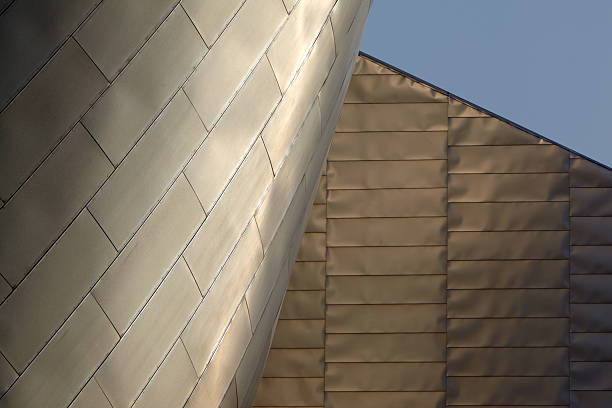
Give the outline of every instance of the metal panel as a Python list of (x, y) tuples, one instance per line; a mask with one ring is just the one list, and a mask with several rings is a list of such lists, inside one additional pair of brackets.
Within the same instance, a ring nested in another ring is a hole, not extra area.
[(336, 246), (408, 246), (441, 245), (446, 244), (446, 217), (432, 217), (428, 218), (369, 218), (347, 219), (328, 219), (327, 245), (331, 247)]
[(571, 208), (571, 216), (612, 216), (612, 188), (588, 188), (570, 188)]
[(0, 348), (13, 367), (20, 373), (43, 347), (69, 314), (73, 311), (113, 259), (116, 253), (110, 242), (88, 212), (83, 211), (49, 251), (45, 255), (24, 281), (0, 307)]
[(612, 332), (612, 320), (609, 318), (612, 314), (612, 304), (572, 304), (571, 309), (571, 327), (573, 332)]
[(328, 305), (326, 315), (326, 333), (409, 333), (432, 332), (444, 332), (446, 325), (446, 306), (442, 304), (414, 304), (410, 305)]
[[(555, 346), (567, 346), (569, 342), (569, 319), (565, 318), (516, 318), (512, 319), (448, 319), (448, 347), (532, 347)], [(529, 332), (529, 336), (524, 335)]]
[(564, 259), (569, 257), (569, 231), (522, 231), (518, 232), (449, 232), (448, 260), (498, 260), (509, 259)]
[(569, 230), (569, 203), (565, 202), (514, 202), (512, 203), (448, 203), (448, 213), (449, 231), (486, 231), (565, 230)]
[(306, 228), (306, 232), (326, 232), (326, 225), (327, 205), (313, 205), (308, 221)]
[(446, 340), (445, 335), (440, 333), (430, 334), (330, 334), (326, 335), (325, 356), (325, 362), (412, 362), (435, 361), (445, 362), (446, 358)]
[(572, 274), (612, 273), (612, 246), (571, 246), (571, 256), (570, 258)]
[(324, 349), (271, 349), (266, 364), (263, 377), (323, 377), (324, 371)]
[(571, 361), (612, 361), (612, 333), (572, 333), (571, 338)]
[(423, 161), (360, 161), (338, 162), (328, 162), (327, 185), (329, 189), (363, 189), (386, 188), (422, 188), (443, 187), (447, 186), (446, 160), (427, 160)]
[(26, 408), (36, 408), (44, 406), (67, 406), (77, 394), (118, 341), (119, 337), (113, 329), (112, 325), (91, 295), (85, 299), (43, 350), (3, 397), (2, 402), (5, 407)]
[(569, 380), (565, 377), (448, 377), (447, 404), (465, 405), (469, 404), (476, 405), (549, 405), (553, 404), (564, 405), (569, 405)]
[(448, 155), (448, 163), (449, 173), (535, 173), (558, 172), (567, 172), (569, 168), (569, 152), (553, 145), (536, 145), (534, 146), (454, 146), (449, 148)]
[(612, 217), (571, 217), (571, 243), (574, 245), (612, 245)]
[(325, 233), (305, 233), (303, 237), (301, 246), (296, 261), (325, 261), (326, 247), (325, 243), (326, 235)]
[(226, 0), (221, 2), (214, 0), (184, 0), (180, 3), (184, 8), (200, 34), (208, 46), (212, 46), (239, 9), (244, 4), (245, 0)]
[(4, 394), (10, 387), (18, 377), (17, 373), (3, 355), (0, 355), (0, 394)]
[(165, 19), (178, 2), (177, 0), (157, 0), (148, 2), (145, 8), (140, 2), (126, 2), (119, 0), (103, 1), (87, 20), (79, 28), (75, 35), (77, 40), (108, 79), (114, 78), (140, 48), (143, 44)]
[(550, 144), (543, 140), (511, 125), (496, 118), (489, 117), (469, 118), (458, 118), (454, 117), (448, 119), (449, 127), (448, 141), (449, 145), (519, 145)]
[(326, 299), (326, 304), (408, 304), (431, 303), (444, 303), (446, 295), (446, 279), (442, 274), (432, 276), (329, 276), (327, 280)]
[(313, 290), (301, 291), (292, 290), (286, 292), (279, 319), (323, 319), (325, 316), (325, 291), (311, 291)]
[(578, 408), (607, 408), (611, 399), (612, 401), (612, 391), (572, 391), (571, 396), (572, 400), (571, 401), (573, 407)]
[(597, 164), (585, 159), (578, 158), (571, 160), (570, 166), (571, 180), (570, 178), (571, 187), (612, 187), (612, 171), (609, 170)]
[(612, 372), (612, 362), (571, 362), (571, 370), (572, 390), (612, 390), (612, 378), (609, 373)]
[(331, 408), (352, 408), (358, 406), (362, 408), (377, 408), (383, 406), (387, 408), (403, 408), (408, 407), (431, 408), (444, 408), (445, 392), (369, 392), (326, 392), (326, 407)]
[(92, 134), (115, 165), (119, 164), (139, 138), (191, 73), (206, 51), (206, 47), (181, 7), (177, 7), (170, 15), (111, 86), (83, 118), (83, 124)]
[(564, 289), (521, 289), (489, 290), (480, 289), (476, 290), (448, 290), (448, 308), (447, 317), (452, 318), (468, 318), (491, 317), (503, 318), (512, 317), (569, 317), (569, 291)]
[[(36, 167), (66, 134), (106, 87), (107, 82), (86, 55), (73, 40), (68, 40), (50, 61), (0, 115), (0, 172), (3, 176), (0, 180), (0, 198), (7, 200), (30, 175)], [(14, 56), (4, 59), (12, 64), (4, 64), (3, 69), (17, 67)], [(33, 11), (41, 11), (42, 5), (30, 5)], [(36, 44), (30, 44), (19, 53), (26, 52)], [(46, 23), (50, 19), (41, 19), (40, 24)], [(40, 26), (27, 24), (34, 30)], [(24, 6), (29, 2), (20, 2), (19, 7)], [(1, 17), (7, 18), (10, 14), (5, 14)], [(69, 2), (74, 5), (79, 2)]]
[(272, 344), (272, 348), (320, 348), (324, 347), (324, 330), (325, 320), (278, 320), (274, 337)]
[(352, 79), (345, 98), (344, 103), (398, 103), (421, 102), (447, 102), (447, 96), (434, 90), (426, 85), (418, 82), (411, 78), (401, 75), (355, 75)]
[(325, 273), (326, 266), (325, 262), (301, 262), (299, 261), (294, 264), (290, 282), (289, 283), (288, 290), (320, 290), (325, 289), (325, 281), (326, 271)]
[(422, 274), (443, 274), (446, 270), (446, 246), (431, 246), (427, 247), (333, 247), (328, 248), (327, 269), (327, 275), (399, 275)]
[(448, 176), (448, 186), (449, 202), (492, 202), (515, 201), (569, 201), (568, 175), (564, 173), (542, 173), (540, 174), (453, 174)]
[(112, 166), (103, 153), (82, 127), (77, 125), (2, 210), (0, 214), (0, 228), (3, 238), (0, 242), (0, 269), (4, 277), (12, 286), (16, 286), (75, 217), (112, 171)]
[(572, 287), (571, 299), (572, 303), (612, 303), (612, 275), (579, 275), (571, 277), (571, 289)]
[(323, 406), (323, 378), (262, 378), (253, 406), (265, 406), (271, 404), (275, 404), (289, 406)]
[(449, 107), (448, 114), (449, 118), (452, 117), (485, 117), (490, 116), (485, 113), (480, 111), (475, 108), (452, 97), (449, 97)]
[(398, 160), (431, 159), (445, 159), (447, 155), (447, 142), (446, 132), (356, 132), (352, 133), (335, 133), (332, 140), (328, 161), (373, 160)]
[(399, 103), (397, 104), (345, 104), (342, 109), (339, 121), (336, 127), (336, 132), (362, 132), (385, 131), (442, 131), (447, 130), (447, 103)]
[(326, 363), (325, 391), (442, 391), (445, 387), (445, 363)]
[(448, 366), (447, 371), (449, 376), (569, 376), (568, 348), (559, 348), (548, 347), (544, 348), (448, 348)]
[(570, 268), (568, 260), (512, 260), (508, 261), (449, 261), (448, 266), (448, 289), (492, 289), (515, 288), (569, 288), (569, 272)]
[(392, 71), (388, 68), (369, 59), (365, 58), (357, 58), (353, 72), (353, 75), (365, 75), (369, 74), (382, 75), (392, 75), (397, 73)]
[(332, 218), (386, 217), (419, 217), (446, 216), (447, 205), (446, 188), (433, 188), (429, 189), (387, 189), (365, 190), (329, 190), (327, 201), (327, 217)]
[(206, 135), (206, 131), (183, 92), (179, 92), (172, 100), (122, 163), (99, 191), (88, 206), (94, 216), (104, 229), (117, 248), (123, 247), (135, 231), (147, 217), (179, 174)]
[(109, 317), (118, 331), (123, 334), (176, 261), (180, 253), (189, 242), (204, 219), (204, 214), (193, 192), (190, 188), (185, 178), (180, 177), (160, 204), (96, 285), (93, 291), (94, 295)]
[(83, 388), (76, 398), (68, 408), (112, 408), (112, 406), (95, 380), (93, 378), (88, 381), (87, 385)]
[(222, 114), (234, 95), (246, 78), (248, 74), (257, 63), (266, 48), (287, 16), (281, 2), (277, 0), (269, 0), (255, 1), (249, 0), (241, 8), (185, 85), (186, 92), (203, 121), (206, 128), (210, 130)]

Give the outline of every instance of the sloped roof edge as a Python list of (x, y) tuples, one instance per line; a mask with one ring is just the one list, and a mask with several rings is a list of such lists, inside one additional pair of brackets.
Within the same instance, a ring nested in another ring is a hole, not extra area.
[(387, 68), (394, 71), (403, 76), (410, 78), (431, 88), (438, 92), (450, 97), (492, 117), (494, 117), (508, 124), (532, 135), (535, 137), (543, 139), (550, 143), (560, 147), (580, 157), (606, 169), (612, 171), (612, 167), (606, 165), (585, 155), (559, 143), (506, 118), (476, 104), (454, 94), (431, 83), (390, 64), (366, 53), (360, 50), (359, 55)]

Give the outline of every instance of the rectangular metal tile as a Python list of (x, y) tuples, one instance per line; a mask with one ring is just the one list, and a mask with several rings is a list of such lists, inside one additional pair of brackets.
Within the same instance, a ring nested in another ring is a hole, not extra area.
[(612, 303), (612, 275), (603, 275), (580, 275), (571, 277), (571, 299), (572, 303)]
[(181, 7), (177, 6), (151, 38), (117, 78), (110, 87), (83, 118), (83, 123), (96, 139), (115, 165), (121, 161), (176, 91), (191, 73), (206, 51), (206, 47), (194, 27)]
[(538, 259), (564, 259), (569, 257), (569, 231), (524, 231), (516, 232), (449, 232), (448, 239), (448, 260), (455, 260)]
[(8, 297), (12, 290), (12, 288), (4, 278), (3, 278), (0, 273), (0, 303), (1, 303)]
[(443, 391), (445, 387), (445, 363), (327, 363), (325, 373), (325, 391)]
[(304, 233), (301, 246), (296, 261), (325, 261), (326, 257), (326, 233)]
[(324, 334), (325, 320), (279, 320), (277, 324), (272, 344), (272, 348), (324, 348)]
[(571, 304), (571, 328), (573, 332), (612, 332), (612, 321), (610, 317), (612, 314), (612, 304)]
[[(348, 49), (348, 43), (351, 39), (349, 32), (352, 27), (358, 11), (360, 7), (364, 2), (346, 1), (337, 1), (330, 13), (330, 16), (334, 32), (336, 53), (338, 55), (344, 50)], [(289, 0), (294, 2), (296, 0)]]
[(568, 349), (564, 347), (555, 348), (548, 347), (544, 348), (448, 348), (448, 366), (447, 370), (448, 376), (569, 376), (568, 355)]
[(430, 247), (334, 247), (328, 248), (328, 261), (326, 267), (328, 275), (400, 275), (423, 274), (444, 274), (446, 270), (446, 246), (432, 246)]
[(18, 375), (8, 362), (3, 355), (0, 355), (0, 394), (4, 394), (18, 377)]
[(183, 0), (181, 3), (207, 45), (211, 47), (228, 24), (245, 2), (245, 0), (228, 0), (220, 2), (213, 0)]
[(542, 174), (452, 174), (448, 176), (448, 196), (449, 202), (493, 202), (536, 201), (569, 201), (568, 177), (565, 173), (544, 173)]
[(529, 404), (538, 405), (569, 405), (569, 381), (567, 377), (448, 377), (447, 403), (461, 405), (525, 405)]
[(434, 90), (430, 87), (404, 75), (355, 75), (352, 79), (345, 98), (345, 103), (406, 103), (429, 102), (447, 102), (447, 96)]
[(279, 101), (281, 96), (276, 83), (273, 72), (265, 57), (255, 68), (244, 85), (195, 155), (187, 167), (185, 173), (197, 194), (206, 211), (209, 212), (254, 142), (272, 111)]
[(120, 338), (96, 302), (91, 296), (87, 296), (76, 310), (14, 385), (3, 397), (2, 402), (5, 407), (36, 408), (44, 406), (67, 406), (77, 394)]
[(174, 345), (151, 380), (146, 386), (142, 393), (138, 398), (133, 406), (136, 408), (164, 408), (172, 406), (182, 406), (185, 402), (196, 384), (198, 379), (190, 358), (183, 344), (179, 339)]
[(325, 290), (315, 291), (310, 290), (304, 291), (291, 290), (285, 293), (284, 302), (278, 319), (321, 319), (325, 318)]
[(0, 345), (2, 353), (20, 374), (27, 365), (43, 347), (79, 303), (110, 264), (116, 253), (112, 245), (88, 212), (84, 210), (45, 255), (28, 276), (0, 307)]
[(296, 262), (293, 266), (291, 277), (288, 288), (288, 290), (312, 290), (325, 289), (326, 263), (324, 262)]
[(359, 56), (356, 60), (355, 67), (353, 71), (353, 75), (391, 75), (396, 74), (396, 72), (392, 71), (388, 68), (367, 58), (363, 56)]
[(580, 158), (576, 159), (572, 159), (570, 163), (570, 173), (571, 177), (570, 179), (571, 187), (612, 187), (612, 171), (609, 170), (595, 163), (585, 159)]
[(94, 378), (91, 378), (72, 403), (68, 408), (112, 408), (110, 403), (97, 383)]
[(292, 11), (283, 27), (272, 43), (267, 51), (267, 56), (275, 72), (281, 91), (285, 91), (302, 63), (324, 24), (334, 3), (332, 0), (326, 0), (317, 2), (299, 2)]
[(309, 216), (308, 221), (305, 232), (326, 232), (326, 225), (327, 205), (313, 205)]
[(571, 362), (571, 380), (572, 390), (612, 390), (612, 376), (610, 376), (610, 372), (612, 372), (612, 362)]
[(571, 257), (570, 255), (571, 268), (572, 274), (612, 273), (612, 246), (572, 246), (570, 249)]
[(290, 87), (286, 92), (278, 107), (262, 132), (262, 137), (265, 143), (273, 168), (276, 174), (280, 166), (309, 111), (311, 106), (315, 101), (317, 95), (327, 76), (334, 59), (334, 52), (333, 35), (330, 24), (326, 24), (307, 58)]
[(413, 217), (446, 216), (447, 208), (446, 188), (432, 188), (428, 189), (386, 189), (364, 190), (330, 190), (328, 195), (327, 214), (329, 218), (389, 217)]
[[(12, 4), (2, 15), (0, 22), (0, 59), (12, 63), (3, 65), (0, 86), (0, 110), (2, 110), (11, 99), (49, 58), (53, 53), (96, 6), (101, 0), (82, 0), (74, 1), (56, 0), (41, 2), (34, 0), (27, 0)], [(71, 79), (80, 80), (84, 78), (74, 77)]]
[(434, 362), (438, 361), (442, 362), (446, 360), (446, 340), (444, 334), (418, 334), (330, 334), (326, 335), (325, 362)]
[(449, 231), (475, 231), (550, 230), (569, 230), (569, 203), (565, 202), (513, 202), (511, 203), (448, 203), (448, 213)]
[(131, 406), (170, 350), (174, 342), (201, 300), (201, 296), (193, 279), (184, 261), (180, 260), (173, 268), (158, 290), (147, 304), (130, 329), (97, 372), (95, 378), (113, 406)]
[[(60, 144), (51, 155), (3, 209), (0, 215), (0, 229), (5, 237), (11, 238), (0, 240), (0, 270), (9, 283), (14, 287), (24, 277), (55, 240), (70, 223), (112, 171), (112, 167), (101, 151), (82, 126), (77, 125)], [(53, 203), (42, 207), (40, 203)]]
[(194, 316), (185, 329), (181, 336), (199, 376), (202, 372), (212, 355), (216, 345), (220, 340), (234, 313), (244, 296), (246, 289), (262, 259), (263, 254), (256, 225), (252, 220), (215, 281), (203, 300)]
[(93, 293), (119, 332), (124, 333), (175, 262), (205, 217), (200, 205), (185, 179), (182, 175), (175, 183), (159, 205), (94, 288)]
[(271, 349), (266, 364), (263, 377), (323, 377), (324, 373), (324, 349)]
[(338, 246), (409, 246), (442, 245), (446, 244), (446, 217), (431, 217), (429, 218), (369, 218), (347, 219), (328, 219), (327, 245), (331, 247)]
[(326, 313), (326, 333), (407, 333), (430, 332), (444, 332), (446, 328), (446, 306), (442, 304), (421, 304), (401, 305), (328, 305)]
[(322, 176), (321, 177), (321, 178), (317, 188), (315, 197), (314, 204), (326, 204), (327, 186), (327, 179), (326, 175)]
[(452, 97), (449, 97), (449, 109), (448, 113), (449, 117), (488, 117), (489, 115), (475, 108)]
[[(258, 2), (248, 1), (241, 8), (189, 80), (185, 86), (185, 90), (203, 120), (206, 127), (210, 130), (221, 115), (234, 95), (258, 61), (286, 17), (286, 12), (279, 0), (263, 0)], [(208, 13), (215, 10), (201, 10)]]
[(326, 299), (327, 304), (404, 304), (427, 303), (444, 303), (446, 295), (446, 277), (441, 275), (433, 276), (329, 276), (327, 280)]
[(571, 217), (571, 243), (574, 245), (612, 245), (612, 217)]
[(571, 352), (570, 356), (572, 361), (612, 361), (612, 333), (571, 333)]
[[(30, 175), (35, 168), (66, 134), (78, 119), (96, 99), (107, 85), (106, 81), (86, 55), (73, 40), (69, 40), (27, 86), (0, 115), (0, 173), (4, 174), (0, 181), (0, 198), (7, 200)], [(32, 8), (31, 12), (43, 12), (45, 5), (28, 5), (29, 1), (19, 3), (18, 7), (11, 7), (12, 11), (23, 6)], [(14, 55), (3, 60), (11, 62), (11, 64), (5, 64), (3, 70), (19, 66)], [(39, 43), (29, 45), (20, 51), (21, 55), (36, 47)], [(83, 1), (62, 5), (66, 11)], [(35, 32), (40, 25), (27, 24)], [(50, 1), (43, 3), (65, 3), (64, 1)], [(49, 19), (42, 19), (41, 25), (47, 24)], [(1, 16), (8, 19), (11, 12)], [(21, 29), (23, 35), (31, 31)], [(12, 24), (0, 24), (1, 28)], [(2, 79), (8, 79), (5, 71)], [(0, 84), (0, 92), (4, 84)]]
[(119, 0), (103, 1), (87, 21), (81, 25), (75, 35), (76, 40), (80, 43), (107, 78), (114, 78), (160, 25), (178, 2), (177, 0), (157, 0), (148, 2), (146, 7), (134, 2), (124, 2)]
[(448, 319), (448, 326), (447, 343), (448, 347), (533, 347), (556, 346), (567, 346), (569, 342), (569, 319), (565, 318), (515, 318), (513, 319)]
[(447, 103), (409, 103), (381, 104), (347, 104), (343, 105), (336, 131), (341, 132), (363, 132), (386, 131), (447, 131)]
[(480, 289), (476, 290), (448, 290), (448, 318), (509, 317), (569, 317), (569, 291), (565, 289), (505, 289), (489, 290)]
[(454, 117), (448, 119), (449, 125), (449, 145), (521, 145), (547, 144), (549, 143), (520, 129), (496, 118), (489, 117), (467, 118), (460, 118)]
[(269, 246), (274, 234), (281, 222), (288, 207), (291, 202), (307, 168), (311, 155), (320, 139), (321, 129), (320, 113), (318, 102), (315, 102), (306, 119), (281, 167), (276, 172), (274, 181), (257, 211), (256, 218), (265, 250)]
[(326, 392), (326, 407), (331, 408), (352, 408), (358, 406), (362, 408), (377, 408), (383, 406), (387, 408), (403, 408), (408, 407), (431, 408), (444, 408), (445, 392), (370, 392)]
[(532, 173), (565, 172), (569, 170), (569, 152), (555, 145), (526, 145), (524, 146), (453, 146), (448, 149), (448, 163), (449, 173)]
[(334, 189), (363, 189), (386, 188), (422, 188), (443, 187), (447, 186), (446, 160), (426, 160), (424, 161), (362, 161), (340, 162), (328, 162), (327, 186), (329, 190)]
[(219, 408), (238, 408), (237, 392), (236, 387), (236, 383), (235, 379), (234, 379), (227, 390), (220, 404), (219, 403)]
[(272, 174), (263, 143), (258, 139), (210, 214), (184, 253), (185, 258), (194, 274), (200, 288), (203, 292), (207, 290), (250, 220), (266, 188), (272, 179)]
[(579, 408), (608, 408), (610, 400), (612, 400), (612, 391), (571, 391), (571, 399), (572, 407)]
[(476, 289), (533, 288), (569, 288), (569, 262), (565, 260), (512, 260), (508, 261), (450, 261), (448, 265), (447, 288), (452, 289)]
[(253, 406), (263, 406), (271, 404), (280, 404), (288, 406), (321, 406), (324, 404), (323, 395), (323, 378), (263, 378), (260, 382), (256, 397)]
[(243, 302), (237, 311), (230, 324), (226, 333), (213, 358), (202, 375), (197, 385), (185, 406), (187, 408), (192, 408), (204, 406), (218, 406), (224, 396), (225, 392), (231, 383), (237, 368), (251, 338), (251, 329), (247, 312), (246, 303)]
[(612, 188), (570, 188), (571, 212), (571, 216), (612, 216)]
[(407, 160), (430, 159), (447, 159), (447, 149), (446, 132), (357, 132), (355, 133), (335, 133), (332, 140), (328, 161), (375, 160)]
[(118, 249), (122, 248), (149, 214), (178, 175), (206, 135), (206, 131), (184, 93), (180, 91), (172, 100), (126, 158), (96, 195), (88, 207)]

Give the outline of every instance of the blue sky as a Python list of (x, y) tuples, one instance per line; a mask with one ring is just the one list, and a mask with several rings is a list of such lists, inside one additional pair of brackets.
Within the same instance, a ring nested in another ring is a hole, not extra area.
[(612, 167), (612, 0), (518, 0), (506, 1), (478, 0), (444, 1), (374, 0), (362, 44), (361, 50), (483, 107), (607, 165)]

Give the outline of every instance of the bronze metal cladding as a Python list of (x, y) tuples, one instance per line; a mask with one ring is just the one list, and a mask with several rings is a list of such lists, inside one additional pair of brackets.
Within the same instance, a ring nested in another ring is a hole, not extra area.
[(299, 260), (295, 265), (255, 406), (381, 407), (464, 408), (540, 407), (609, 408), (612, 403), (612, 209), (612, 171), (486, 111), (366, 55), (358, 57), (329, 153)]

